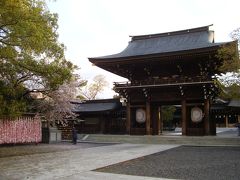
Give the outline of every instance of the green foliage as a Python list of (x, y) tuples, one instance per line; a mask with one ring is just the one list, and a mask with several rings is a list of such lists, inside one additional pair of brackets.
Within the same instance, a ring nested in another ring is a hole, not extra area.
[(220, 96), (220, 97), (224, 99), (240, 99), (240, 85), (235, 83), (233, 84), (232, 84), (228, 86), (223, 86), (222, 84), (222, 90)]
[(161, 109), (161, 114), (163, 122), (167, 122), (173, 119), (174, 113), (176, 110), (177, 109), (173, 106), (162, 106)]
[(0, 115), (3, 116), (7, 116), (14, 117), (20, 115), (20, 111), (24, 111), (25, 109), (26, 103), (26, 99), (22, 97), (22, 93), (25, 91), (24, 87), (19, 86), (15, 89), (7, 85), (2, 81), (0, 81)]
[(239, 45), (240, 32), (240, 28), (237, 28), (230, 34), (231, 38), (235, 41), (234, 42), (228, 43), (218, 50), (217, 58), (219, 59), (221, 63), (220, 62), (221, 66), (219, 68), (219, 69), (222, 73), (231, 72), (238, 72), (240, 68), (239, 53), (238, 45)]
[(228, 44), (219, 49), (218, 52), (217, 57), (220, 61), (220, 65), (218, 69), (219, 71), (223, 73), (232, 72), (237, 72), (239, 70), (240, 66), (240, 64), (237, 47), (237, 42), (230, 44)]
[(239, 51), (237, 48), (239, 44), (240, 38), (240, 28), (234, 30), (231, 34), (232, 39), (236, 41), (233, 43), (228, 44), (223, 47), (218, 51), (217, 58), (222, 62), (220, 68), (219, 66), (219, 71), (223, 73), (222, 74), (218, 76), (218, 81), (217, 83), (221, 90), (220, 97), (226, 99), (239, 99), (240, 97), (240, 68)]
[(26, 95), (33, 91), (38, 91), (46, 94), (57, 89), (61, 85), (71, 80), (73, 71), (76, 67), (70, 62), (65, 59), (64, 52), (65, 47), (57, 41), (58, 37), (57, 30), (57, 14), (50, 13), (47, 8), (44, 0), (1, 0), (0, 3), (0, 76), (3, 90), (0, 91), (1, 105), (0, 115), (7, 115), (18, 114), (24, 110), (26, 105), (25, 101)]

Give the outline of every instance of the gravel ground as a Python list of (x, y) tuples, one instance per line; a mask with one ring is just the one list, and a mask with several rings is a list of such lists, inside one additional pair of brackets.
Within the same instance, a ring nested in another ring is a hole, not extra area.
[(78, 143), (75, 145), (71, 144), (73, 143), (66, 142), (62, 142), (64, 143), (50, 144), (40, 144), (34, 145), (36, 144), (17, 145), (1, 145), (0, 148), (0, 158), (7, 157), (16, 156), (20, 156), (27, 155), (44, 153), (55, 152), (66, 151), (70, 150), (88, 148), (100, 146), (110, 145), (112, 144), (96, 143)]
[(98, 169), (95, 171), (123, 174), (154, 177), (169, 178), (177, 179), (202, 180), (239, 180), (240, 176), (240, 147), (208, 147), (186, 146), (183, 146), (176, 148), (165, 151), (147, 156), (128, 161), (121, 163)]

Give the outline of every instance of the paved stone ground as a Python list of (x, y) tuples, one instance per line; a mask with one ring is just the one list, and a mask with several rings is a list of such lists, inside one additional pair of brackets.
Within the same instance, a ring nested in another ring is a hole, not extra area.
[(88, 148), (101, 146), (112, 145), (111, 143), (78, 143), (75, 145), (73, 145), (69, 142), (61, 142), (63, 143), (49, 144), (43, 144), (41, 143), (36, 145), (36, 144), (15, 145), (1, 145), (0, 148), (0, 158), (7, 157), (15, 156), (19, 156), (35, 154), (47, 153), (54, 152), (68, 151), (71, 150)]
[(92, 172), (92, 170), (136, 158), (163, 151), (172, 148), (177, 147), (177, 145), (157, 145), (135, 144), (115, 144), (115, 145), (92, 147), (90, 148), (80, 148), (57, 152), (44, 153), (19, 156), (6, 157), (0, 158), (0, 179), (3, 180), (42, 179), (69, 179), (92, 180), (98, 179), (115, 180), (119, 179), (123, 180), (148, 179), (158, 179), (156, 178), (152, 178), (135, 176), (119, 175), (107, 173)]
[(88, 135), (88, 139), (82, 140), (82, 142), (109, 142), (139, 144), (179, 144), (184, 145), (205, 146), (236, 146), (236, 145), (240, 146), (240, 136), (237, 136), (237, 128), (233, 129), (225, 128), (224, 130), (219, 133), (215, 136), (188, 136), (170, 135), (150, 136), (144, 135), (146, 136), (134, 135), (135, 136), (129, 135), (112, 135), (94, 134)]
[(234, 127), (236, 128), (217, 128), (217, 136), (220, 137), (236, 137), (240, 138), (239, 134), (238, 136), (239, 132), (238, 134), (238, 128)]
[(240, 174), (240, 147), (210, 147), (183, 146), (175, 148), (166, 151), (139, 158), (103, 168), (96, 170), (102, 172), (116, 173), (132, 175), (146, 176), (166, 178), (197, 180), (239, 180)]
[[(212, 177), (217, 177), (220, 179), (234, 179), (236, 174), (239, 178), (239, 149), (236, 145), (237, 151), (234, 151), (230, 145), (222, 148), (229, 148), (231, 149), (220, 150), (218, 158), (216, 160), (210, 161), (212, 157), (211, 152), (216, 152), (209, 150), (206, 144), (209, 144), (218, 139), (205, 137), (193, 138), (177, 137), (180, 139), (190, 139), (192, 142), (198, 140), (205, 141), (205, 147), (201, 147), (201, 156), (197, 156), (196, 155), (195, 151), (181, 150), (177, 152), (170, 150), (173, 148), (179, 147), (179, 145), (175, 145), (179, 140), (177, 139), (171, 142), (172, 145), (165, 145), (170, 142), (167, 138), (164, 144), (151, 144), (154, 137), (137, 137), (138, 139), (144, 139), (145, 144), (138, 144), (135, 142), (136, 137), (127, 136), (129, 142), (133, 141), (136, 144), (109, 144), (89, 143), (80, 143), (75, 146), (69, 143), (42, 145), (4, 147), (0, 146), (0, 180), (45, 179), (54, 179), (63, 180), (67, 179), (74, 180), (97, 180), (155, 180), (163, 179), (161, 177), (169, 177), (162, 174), (158, 174), (157, 177), (147, 177), (147, 172), (149, 170), (144, 170), (146, 173), (142, 174), (142, 167), (136, 168), (131, 171), (140, 172), (135, 175), (144, 175), (146, 176), (140, 176), (119, 174), (98, 172), (92, 170), (112, 165), (117, 163), (126, 162), (133, 163), (132, 159), (147, 159), (148, 157), (155, 157), (150, 161), (142, 161), (141, 163), (148, 166), (155, 165), (154, 168), (151, 168), (152, 174), (159, 167), (165, 168), (167, 173), (173, 171), (176, 173), (180, 172), (183, 168), (188, 171), (193, 165), (203, 161), (203, 163), (197, 167), (193, 168), (193, 173), (198, 173), (203, 169), (213, 169), (215, 173), (220, 175)], [(172, 155), (166, 156), (165, 159), (161, 156), (170, 152), (174, 153)], [(181, 165), (173, 170), (172, 168), (177, 163)], [(235, 137), (233, 144), (240, 139)], [(232, 170), (224, 171), (228, 166)], [(233, 131), (231, 136), (236, 136), (236, 133)], [(224, 176), (224, 172), (228, 173), (228, 177)], [(224, 132), (223, 136), (230, 136)], [(173, 178), (184, 177), (179, 175)], [(156, 164), (160, 162), (164, 163), (162, 165)], [(181, 159), (181, 157), (186, 157), (186, 159)], [(231, 140), (226, 138), (222, 140)], [(226, 162), (223, 162), (225, 157)], [(160, 155), (156, 157), (153, 155)], [(111, 138), (117, 138), (115, 136)], [(188, 177), (191, 178), (190, 174)], [(206, 179), (205, 177), (201, 179)]]

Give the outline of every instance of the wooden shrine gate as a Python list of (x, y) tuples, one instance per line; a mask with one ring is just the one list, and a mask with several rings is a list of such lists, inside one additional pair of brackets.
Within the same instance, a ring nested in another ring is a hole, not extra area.
[(214, 32), (210, 30), (208, 25), (203, 27), (159, 34), (154, 34), (138, 36), (133, 36), (126, 49), (120, 53), (103, 57), (89, 58), (90, 62), (108, 71), (127, 78), (130, 82), (122, 83), (115, 83), (114, 90), (127, 100), (127, 132), (130, 134), (140, 134), (155, 135), (159, 134), (160, 125), (159, 110), (159, 106), (166, 104), (176, 104), (181, 105), (182, 131), (182, 135), (216, 135), (216, 129), (215, 122), (210, 119), (210, 107), (213, 101), (218, 94), (219, 90), (213, 75), (221, 73), (218, 69), (222, 62), (216, 56), (221, 47), (230, 45), (238, 47), (236, 42), (218, 43), (214, 43)]

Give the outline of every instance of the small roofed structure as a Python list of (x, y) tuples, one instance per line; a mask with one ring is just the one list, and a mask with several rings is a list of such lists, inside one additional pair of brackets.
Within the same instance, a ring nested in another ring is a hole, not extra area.
[(100, 134), (98, 133), (107, 134), (126, 134), (126, 107), (122, 106), (120, 99), (115, 99), (99, 99), (95, 100), (75, 101), (70, 102), (74, 105), (72, 110), (77, 116), (73, 119), (67, 119), (67, 126), (58, 125), (58, 129), (62, 130), (62, 135), (63, 139), (71, 139), (72, 133), (72, 127), (74, 126), (76, 129), (78, 134)]
[(219, 127), (232, 127), (236, 125), (236, 123), (240, 123), (240, 100), (238, 99), (224, 100), (218, 99), (213, 105), (211, 108), (211, 113), (212, 119), (217, 123), (215, 124)]
[[(214, 122), (210, 118), (210, 108), (213, 99), (217, 97), (219, 88), (214, 81), (214, 75), (220, 73), (219, 68), (223, 62), (217, 56), (219, 48), (231, 45), (237, 47), (237, 41), (216, 43), (214, 39), (214, 31), (210, 30), (208, 25), (202, 27), (196, 28), (164, 33), (136, 36), (131, 36), (131, 40), (126, 48), (121, 53), (101, 57), (89, 58), (90, 62), (99, 67), (128, 79), (130, 82), (119, 83), (115, 83), (114, 90), (127, 100), (127, 132), (130, 134), (140, 134), (155, 135), (159, 134), (162, 125), (161, 116), (161, 106), (168, 105), (181, 105), (181, 113), (182, 135), (212, 135), (216, 134), (216, 128)], [(140, 116), (143, 120), (139, 121)]]
[(72, 102), (73, 105), (74, 103), (74, 107), (73, 112), (76, 113), (80, 114), (83, 113), (100, 113), (98, 112), (105, 113), (110, 113), (108, 112), (116, 110), (122, 107), (122, 105), (119, 99), (102, 99), (100, 100), (88, 100), (81, 102)]
[(126, 129), (125, 122), (126, 124), (126, 119), (124, 118), (126, 115), (125, 109), (119, 99), (99, 99), (97, 100), (87, 100), (83, 102), (79, 103), (80, 102), (72, 102), (74, 105), (73, 113), (74, 112), (79, 115), (78, 116), (75, 122), (75, 127), (77, 128), (78, 132), (79, 133), (83, 134), (84, 133), (100, 133), (109, 134), (107, 133), (116, 134), (122, 134), (126, 133)]

